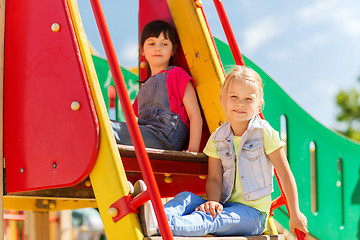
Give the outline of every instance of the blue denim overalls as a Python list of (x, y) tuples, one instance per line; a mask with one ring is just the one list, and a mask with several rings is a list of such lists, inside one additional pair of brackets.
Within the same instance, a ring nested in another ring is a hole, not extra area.
[[(159, 73), (149, 78), (140, 89), (137, 97), (139, 118), (138, 122), (145, 145), (148, 148), (154, 148), (168, 150), (177, 150), (179, 151), (185, 149), (188, 138), (189, 132), (186, 126), (179, 116), (171, 111), (167, 87), (167, 72), (171, 70), (171, 66), (168, 71)], [(126, 122), (120, 122), (111, 120), (111, 124), (117, 144), (133, 145), (130, 136)]]

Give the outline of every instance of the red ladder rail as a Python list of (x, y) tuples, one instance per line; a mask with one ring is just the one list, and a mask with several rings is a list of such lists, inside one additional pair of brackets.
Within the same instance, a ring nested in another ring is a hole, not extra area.
[(142, 194), (149, 195), (155, 211), (155, 213), (159, 223), (159, 228), (163, 239), (173, 239), (172, 233), (168, 224), (162, 203), (160, 194), (150, 162), (145, 147), (135, 115), (132, 108), (131, 103), (126, 86), (116, 55), (114, 48), (106, 22), (101, 5), (99, 0), (90, 0), (91, 4), (102, 41), (109, 64), (110, 68), (117, 91), (129, 130), (130, 134), (135, 150), (143, 177), (148, 189), (148, 191)]

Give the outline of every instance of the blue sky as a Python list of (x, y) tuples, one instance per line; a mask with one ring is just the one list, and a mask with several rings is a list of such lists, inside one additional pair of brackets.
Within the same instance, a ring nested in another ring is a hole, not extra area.
[[(298, 104), (317, 120), (326, 126), (332, 128), (341, 128), (340, 124), (336, 122), (336, 115), (338, 111), (335, 101), (336, 93), (341, 89), (348, 89), (360, 85), (357, 79), (360, 75), (360, 0), (310, 0), (296, 1), (274, 0), (224, 0), (223, 2), (238, 43), (241, 52), (253, 61), (272, 77)], [(120, 64), (125, 67), (132, 67), (137, 65), (137, 48), (138, 0), (123, 1), (117, 0), (101, 0), (103, 8)], [(79, 8), (85, 31), (91, 43), (97, 50), (101, 56), (105, 56), (99, 35), (96, 27), (89, 0), (78, 0)], [(213, 35), (226, 41), (222, 28), (215, 9), (211, 0), (203, 0), (204, 9)]]

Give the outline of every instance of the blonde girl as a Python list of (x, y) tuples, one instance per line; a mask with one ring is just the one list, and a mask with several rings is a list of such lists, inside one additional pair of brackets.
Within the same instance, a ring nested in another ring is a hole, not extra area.
[(270, 210), (271, 200), (271, 194), (273, 190), (273, 167), (277, 170), (290, 209), (290, 229), (293, 233), (295, 228), (307, 233), (307, 218), (300, 212), (295, 180), (288, 164), (283, 148), (284, 143), (279, 138), (279, 134), (271, 127), (267, 121), (261, 119), (258, 114), (264, 102), (263, 95), (263, 85), (260, 77), (255, 71), (244, 66), (236, 66), (227, 77), (221, 89), (220, 98), (221, 103), (229, 120), (217, 129), (210, 137), (203, 152), (209, 156), (208, 175), (206, 187), (207, 200), (188, 192), (180, 193), (172, 200), (165, 204), (165, 212), (174, 235), (185, 236), (203, 236), (209, 234), (217, 236), (236, 235), (257, 235), (262, 234), (266, 227), (266, 221)]

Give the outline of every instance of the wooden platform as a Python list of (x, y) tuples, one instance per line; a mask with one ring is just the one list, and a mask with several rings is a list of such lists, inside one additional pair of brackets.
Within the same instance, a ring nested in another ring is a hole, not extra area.
[[(281, 234), (277, 235), (267, 235), (251, 236), (245, 237), (241, 236), (221, 237), (178, 237), (174, 237), (174, 240), (285, 240), (284, 236)], [(154, 237), (145, 237), (144, 240), (162, 240), (162, 237), (158, 236)]]

